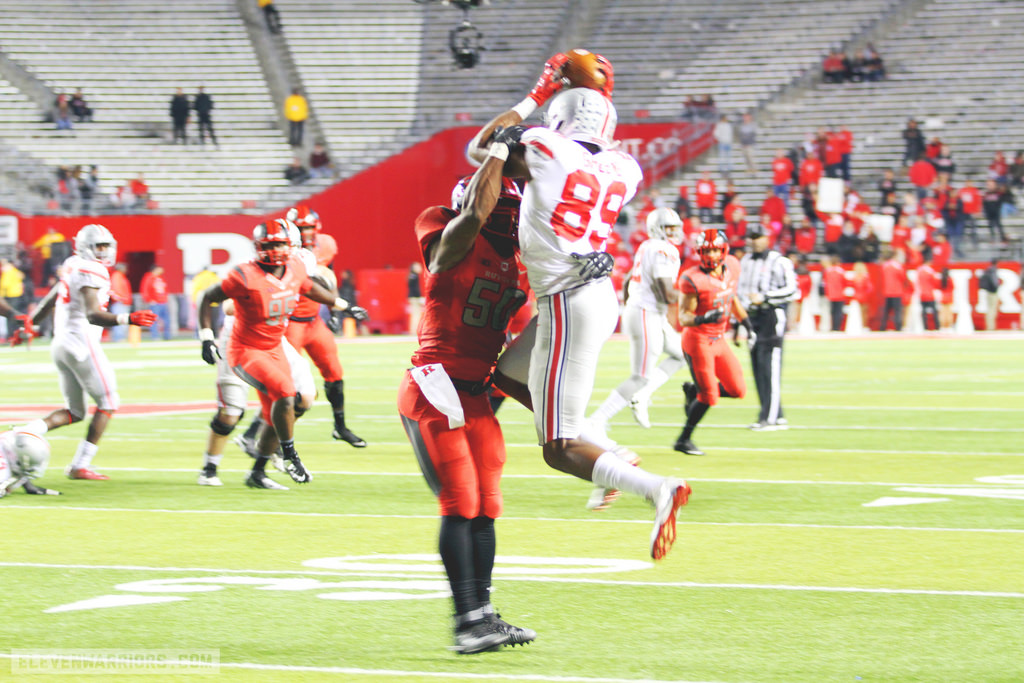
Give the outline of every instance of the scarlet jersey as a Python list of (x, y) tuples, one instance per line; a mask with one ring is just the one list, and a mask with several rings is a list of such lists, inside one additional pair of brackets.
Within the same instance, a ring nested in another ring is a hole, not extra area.
[(305, 267), (296, 259), (289, 259), (280, 278), (264, 271), (254, 262), (248, 262), (234, 268), (220, 285), (228, 297), (234, 299), (236, 306), (236, 322), (232, 331), (232, 342), (233, 346), (267, 350), (278, 347), (284, 334), (288, 319), (296, 307), (299, 295), (308, 292), (311, 286)]
[(519, 232), (522, 260), (528, 271), (530, 285), (538, 297), (554, 294), (585, 284), (579, 275), (580, 265), (571, 255), (605, 250), (605, 244), (623, 206), (633, 198), (643, 175), (638, 162), (631, 156), (619, 150), (604, 150), (594, 154), (582, 145), (552, 130), (538, 127), (527, 130), (521, 138), (525, 148), (525, 160), (531, 176), (524, 189), (520, 215)]
[[(301, 296), (292, 316), (296, 318), (308, 318), (318, 316), (321, 304), (305, 296)], [(308, 274), (314, 273), (318, 264), (317, 259), (314, 252), (304, 248), (300, 248), (293, 256), (294, 259), (298, 259), (306, 270)]]
[(696, 327), (689, 327), (684, 330), (684, 335), (695, 333), (710, 336), (718, 336), (724, 334), (729, 322), (729, 315), (736, 292), (740, 269), (738, 259), (728, 254), (723, 262), (721, 279), (696, 266), (685, 270), (679, 277), (678, 285), (683, 294), (697, 294), (698, 304), (695, 312), (698, 316), (715, 309), (722, 309), (725, 313), (719, 322), (700, 325)]
[(927, 263), (920, 266), (917, 270), (917, 282), (921, 302), (934, 302), (936, 299), (936, 290), (939, 286), (940, 280), (939, 276), (931, 266)]
[[(432, 363), (441, 363), (450, 377), (470, 381), (483, 380), (488, 376), (504, 344), (510, 319), (526, 300), (526, 293), (519, 286), (519, 265), (514, 254), (506, 258), (499, 255), (486, 239), (478, 238), (469, 253), (452, 269), (434, 275), (424, 270), (424, 294), (426, 302), (417, 332), (420, 346), (411, 358), (416, 367)], [(415, 222), (416, 235), (425, 262), (427, 249), (457, 214), (446, 207), (431, 207), (422, 212)]]

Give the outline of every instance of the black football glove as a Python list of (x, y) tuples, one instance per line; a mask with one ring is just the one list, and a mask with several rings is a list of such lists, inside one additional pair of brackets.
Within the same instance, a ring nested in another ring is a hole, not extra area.
[(339, 316), (335, 315), (333, 312), (326, 318), (325, 323), (330, 331), (333, 333), (337, 333), (341, 327)]
[(221, 353), (215, 341), (211, 340), (204, 340), (202, 343), (202, 357), (205, 362), (210, 365), (215, 365), (218, 359), (222, 358)]
[(694, 318), (694, 325), (700, 325), (719, 322), (725, 313), (721, 310), (716, 308)]
[(27, 494), (34, 495), (61, 495), (61, 492), (46, 488), (36, 486), (30, 482), (24, 482), (23, 488)]
[(605, 252), (591, 252), (587, 254), (581, 254), (575, 253), (571, 254), (572, 258), (579, 262), (581, 266), (579, 272), (580, 277), (587, 282), (610, 275), (614, 266), (614, 258), (609, 254)]
[(358, 321), (362, 321), (368, 319), (368, 310), (360, 306), (351, 306), (344, 311), (349, 314)]
[(520, 144), (520, 140), (523, 134), (526, 130), (525, 126), (516, 125), (507, 127), (500, 127), (495, 130), (493, 141), (497, 143), (504, 143), (511, 149), (514, 145)]

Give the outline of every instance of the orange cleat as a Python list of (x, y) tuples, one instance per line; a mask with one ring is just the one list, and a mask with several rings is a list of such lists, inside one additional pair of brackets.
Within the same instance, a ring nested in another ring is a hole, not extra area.
[(65, 472), (66, 476), (70, 479), (77, 480), (109, 480), (109, 476), (98, 473), (87, 468), (72, 469), (69, 465)]
[(676, 521), (679, 508), (686, 504), (692, 491), (689, 485), (682, 479), (668, 478), (660, 486), (654, 500), (656, 515), (655, 523), (651, 539), (651, 555), (654, 560), (661, 560), (666, 556), (676, 539)]

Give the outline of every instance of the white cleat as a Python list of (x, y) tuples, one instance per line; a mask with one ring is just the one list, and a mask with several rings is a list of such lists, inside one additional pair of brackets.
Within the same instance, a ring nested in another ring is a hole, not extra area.
[(271, 455), (270, 461), (273, 467), (277, 470), (282, 473), (288, 473), (286, 467), (283, 457), (279, 453), (275, 453)]
[(651, 424), (649, 414), (649, 401), (642, 399), (634, 399), (630, 403), (630, 408), (635, 421), (642, 427), (646, 429), (651, 429)]
[(620, 491), (616, 489), (607, 489), (603, 487), (595, 486), (586, 504), (586, 509), (599, 512), (608, 509), (612, 503), (620, 497)]
[(208, 476), (201, 473), (198, 477), (197, 485), (204, 486), (220, 487), (224, 484), (217, 475)]
[(666, 478), (660, 485), (653, 499), (656, 515), (651, 538), (651, 555), (653, 559), (660, 560), (664, 558), (671, 548), (676, 538), (676, 521), (679, 508), (686, 504), (691, 493), (691, 489), (685, 481), (677, 478)]

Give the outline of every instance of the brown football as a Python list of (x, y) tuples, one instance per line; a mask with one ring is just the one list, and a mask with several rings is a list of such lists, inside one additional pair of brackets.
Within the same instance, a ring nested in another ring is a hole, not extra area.
[(562, 68), (562, 76), (568, 81), (569, 87), (585, 87), (600, 91), (606, 83), (606, 77), (604, 72), (597, 60), (597, 56), (588, 50), (578, 48), (568, 51), (568, 59)]

